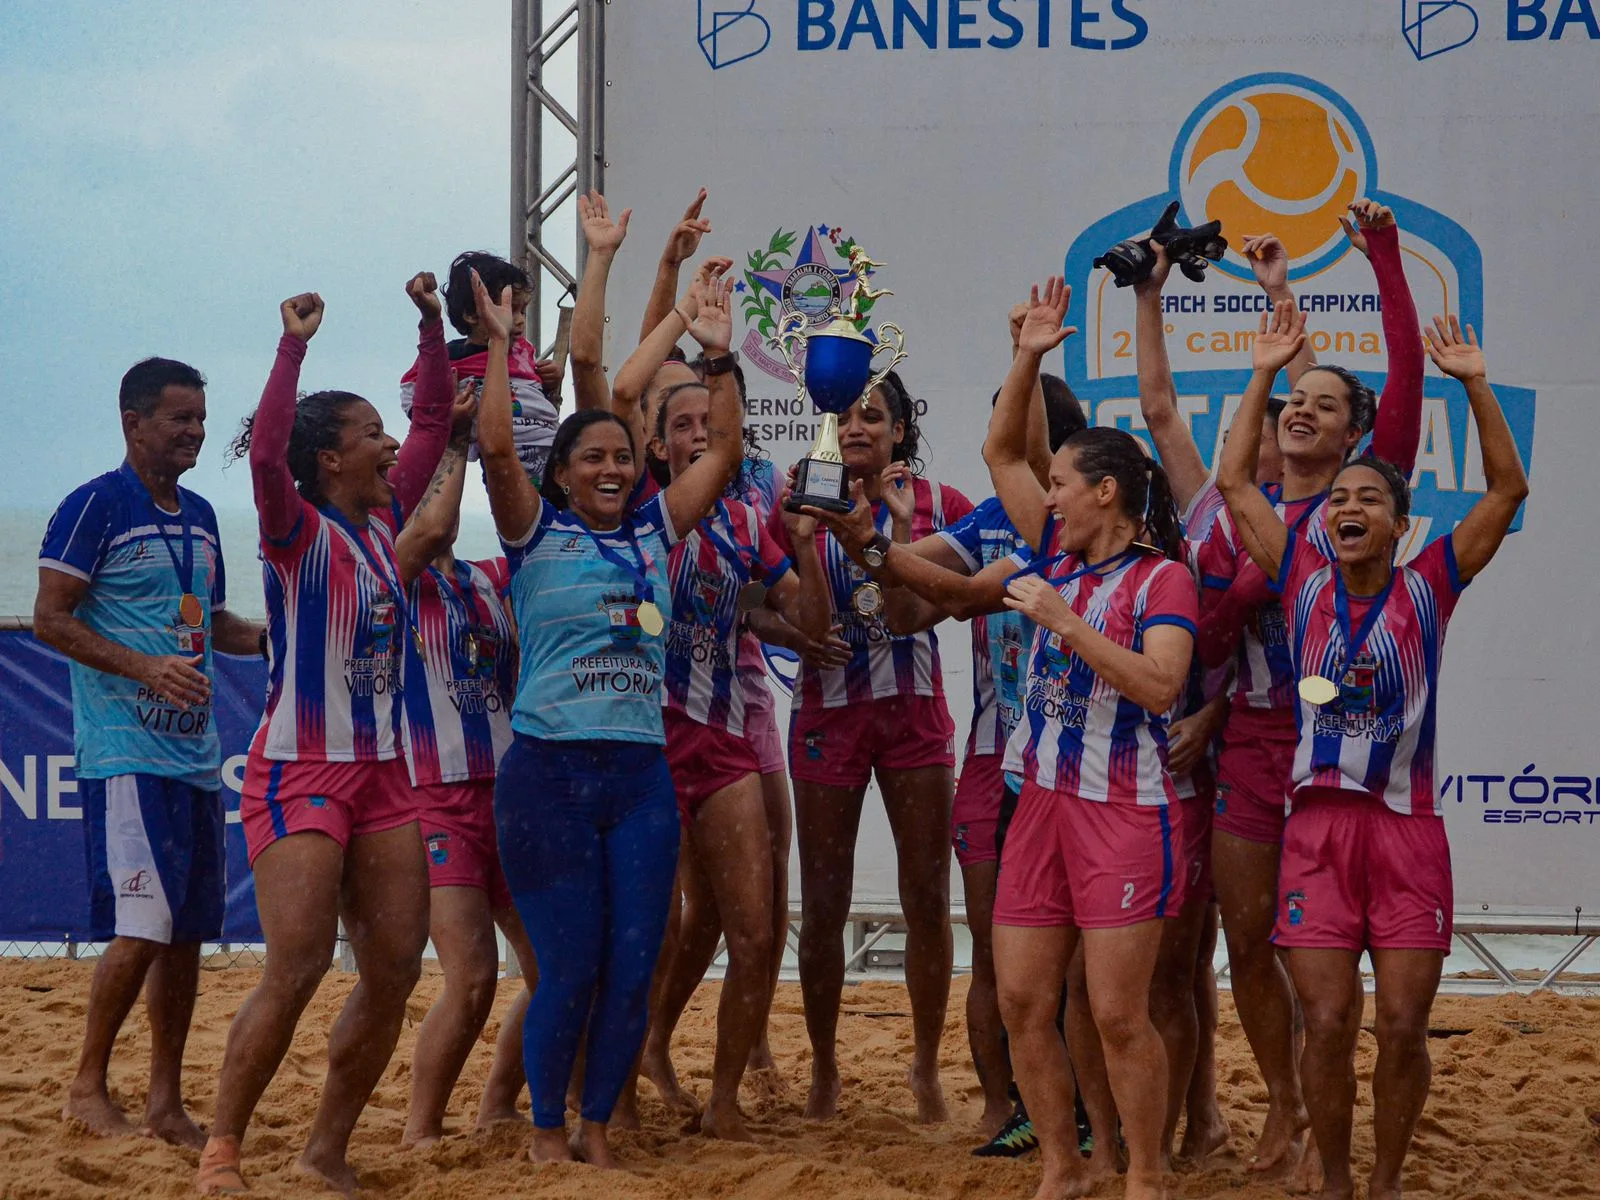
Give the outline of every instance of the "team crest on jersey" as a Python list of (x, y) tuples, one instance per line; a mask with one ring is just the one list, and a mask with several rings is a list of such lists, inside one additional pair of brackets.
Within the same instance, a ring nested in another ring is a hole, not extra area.
[(1376, 714), (1375, 690), (1374, 686), (1378, 663), (1370, 650), (1364, 648), (1353, 661), (1340, 682), (1339, 695), (1340, 708), (1347, 718), (1361, 716), (1370, 717)]
[(641, 642), (642, 632), (638, 618), (639, 599), (630, 592), (605, 593), (596, 607), (608, 618), (611, 640), (620, 647), (635, 647)]
[(1286, 895), (1285, 904), (1288, 924), (1293, 927), (1300, 927), (1304, 921), (1306, 896), (1302, 890), (1293, 890)]
[(1002, 630), (999, 649), (1000, 653), (999, 668), (1000, 681), (1013, 696), (1017, 692), (1022, 676), (1022, 657), (1023, 649), (1019, 633), (1014, 627), (1008, 626)]
[(379, 600), (372, 604), (370, 610), (370, 633), (371, 637), (365, 657), (372, 658), (387, 657), (392, 652), (396, 610), (392, 600)]
[(1253, 622), (1259, 639), (1264, 647), (1281, 647), (1286, 645), (1288, 640), (1286, 620), (1280, 604), (1276, 602), (1270, 602), (1258, 606)]
[(707, 571), (697, 564), (692, 567), (691, 584), (691, 597), (693, 610), (699, 622), (708, 623), (714, 620), (724, 584), (724, 578), (720, 568), (715, 571)]

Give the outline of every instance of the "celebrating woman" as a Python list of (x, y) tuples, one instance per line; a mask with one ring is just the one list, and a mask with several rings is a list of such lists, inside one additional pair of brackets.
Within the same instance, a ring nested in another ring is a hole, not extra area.
[[(985, 452), (997, 494), (1017, 531), (1039, 556), (1010, 582), (1007, 603), (1035, 622), (1021, 722), (1007, 749), (1005, 768), (1024, 777), (1017, 810), (1007, 835), (994, 910), (994, 954), (999, 991), (1017, 1077), (1043, 1151), (1041, 1198), (1080, 1193), (1087, 1185), (1077, 1147), (1068, 1056), (1056, 1023), (1062, 981), (1079, 942), (1083, 948), (1088, 997), (1128, 1148), (1127, 1196), (1161, 1196), (1161, 1136), (1167, 1097), (1167, 1058), (1150, 1014), (1151, 980), (1163, 938), (1164, 919), (1176, 915), (1184, 887), (1175, 859), (1182, 832), (1166, 758), (1166, 720), (1189, 669), (1198, 604), (1166, 475), (1131, 435), (1113, 429), (1093, 428), (1071, 437), (1053, 459), (1047, 492), (1026, 461), (1026, 404), (1043, 356), (1075, 331), (1062, 328), (1070, 292), (1058, 276), (1031, 299), (1012, 369), (995, 408)], [(1096, 1140), (1113, 1136), (1110, 1128), (1096, 1128)]]
[(1410, 493), (1402, 473), (1380, 457), (1364, 456), (1348, 464), (1332, 483), (1318, 536), (1288, 526), (1254, 484), (1256, 434), (1274, 376), (1304, 342), (1304, 319), (1289, 302), (1264, 317), (1254, 349), (1255, 373), (1241, 403), (1237, 436), (1224, 449), (1218, 480), (1246, 550), (1282, 598), (1297, 697), (1292, 809), (1285, 831), (1275, 942), (1288, 950), (1289, 966), (1307, 1018), (1301, 1070), (1328, 1197), (1354, 1196), (1350, 1159), (1355, 1083), (1354, 1054), (1365, 1002), (1358, 960), (1368, 951), (1375, 971), (1378, 1059), (1373, 1078), (1376, 1154), (1367, 1194), (1377, 1200), (1400, 1197), (1403, 1162), (1429, 1089), (1428, 1016), (1451, 940), (1453, 895), (1448, 843), (1433, 775), (1439, 670), (1446, 628), (1462, 590), (1494, 557), (1529, 489), (1509, 427), (1492, 391), (1475, 334), (1437, 316), (1427, 335), (1428, 352), (1441, 371), (1463, 382), (1479, 437), (1487, 489), (1462, 522), (1403, 567), (1395, 564), (1400, 541), (1409, 528)]
[(415, 652), (415, 615), (396, 563), (393, 540), (436, 469), (449, 435), (452, 402), (449, 367), (434, 276), (420, 273), (406, 289), (422, 315), (413, 422), (403, 447), (387, 434), (373, 405), (351, 392), (321, 391), (295, 399), (300, 365), (325, 311), (319, 295), (301, 294), (280, 305), (284, 333), (257, 412), (235, 443), (236, 455), (248, 454), (260, 524), (268, 616), (269, 688), (263, 720), (250, 749), (240, 805), (268, 957), (263, 975), (230, 1026), (210, 1139), (200, 1160), (201, 1192), (243, 1191), (239, 1147), (252, 1113), (287, 1051), (300, 1016), (327, 970), (341, 917), (361, 974), (330, 1035), (328, 1077), (299, 1168), (351, 1193), (357, 1176), (346, 1160), (349, 1137), (393, 1051), (427, 937), (428, 883), (416, 811), (401, 754), (401, 657)]
[[(535, 490), (518, 464), (511, 436), (510, 395), (498, 367), (486, 380), (478, 435), (492, 511), (510, 563), (512, 601), (521, 640), (521, 670), (512, 718), (513, 741), (501, 764), (495, 807), (501, 854), (513, 898), (536, 951), (541, 977), (525, 1021), (524, 1052), (536, 1128), (531, 1154), (538, 1161), (573, 1158), (612, 1167), (606, 1127), (642, 1042), (650, 980), (665, 927), (678, 851), (679, 823), (664, 745), (661, 699), (666, 663), (665, 634), (673, 603), (666, 565), (671, 547), (711, 511), (741, 459), (741, 411), (730, 380), (728, 284), (707, 285), (691, 332), (708, 352), (709, 419), (705, 452), (656, 498), (629, 512), (628, 498), (636, 477), (636, 449), (627, 427), (608, 412), (593, 409), (569, 417), (558, 430), (542, 489)], [(565, 1132), (565, 1092), (586, 1020), (588, 1025), (580, 1130), (570, 1147)], [(497, 303), (479, 288), (478, 309), (498, 363), (511, 318), (504, 295)]]

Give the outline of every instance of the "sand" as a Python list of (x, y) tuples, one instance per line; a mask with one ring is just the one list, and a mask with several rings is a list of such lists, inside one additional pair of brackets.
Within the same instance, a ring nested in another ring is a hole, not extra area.
[[(520, 1157), (528, 1132), (510, 1124), (480, 1135), (470, 1129), (508, 986), (452, 1100), (445, 1139), (426, 1153), (399, 1149), (409, 1089), (409, 1059), (419, 1022), (442, 982), (430, 971), (414, 994), (400, 1047), (353, 1139), (352, 1160), (372, 1196), (413, 1198), (476, 1197), (752, 1197), (758, 1200), (864, 1200), (895, 1197), (1030, 1197), (1038, 1181), (1036, 1163), (971, 1159), (980, 1104), (960, 1016), (966, 983), (955, 983), (944, 1050), (944, 1080), (955, 1119), (943, 1127), (917, 1127), (904, 1076), (911, 1040), (906, 992), (895, 983), (848, 987), (840, 1030), (845, 1089), (838, 1121), (815, 1125), (799, 1117), (809, 1063), (797, 986), (785, 984), (776, 1000), (772, 1039), (787, 1094), (775, 1100), (746, 1097), (757, 1146), (733, 1146), (682, 1133), (646, 1084), (641, 1107), (644, 1131), (614, 1138), (625, 1172), (604, 1174), (576, 1164), (533, 1167)], [(1539, 995), (1485, 999), (1442, 998), (1434, 1009), (1434, 1092), (1418, 1133), (1406, 1181), (1410, 1196), (1475, 1198), (1600, 1196), (1600, 1143), (1586, 1112), (1600, 1103), (1600, 1000)], [(57, 1118), (80, 1038), (92, 963), (0, 961), (0, 1197), (189, 1196), (197, 1155), (146, 1139), (101, 1140)], [(330, 972), (304, 1020), (289, 1057), (262, 1102), (245, 1147), (255, 1196), (305, 1196), (307, 1185), (288, 1170), (304, 1141), (324, 1071), (326, 1030), (353, 979)], [(1173, 1177), (1171, 1196), (1252, 1199), (1283, 1195), (1282, 1188), (1248, 1180), (1241, 1163), (1265, 1111), (1265, 1097), (1228, 998), (1224, 995), (1219, 1068), (1222, 1107), (1233, 1128), (1233, 1142), (1201, 1171)], [(210, 1116), (227, 1021), (258, 975), (252, 968), (206, 970), (187, 1056), (184, 1094), (202, 1123)], [(704, 1099), (708, 1086), (717, 984), (706, 984), (687, 1011), (674, 1049), (680, 1075)], [(149, 1034), (140, 1008), (125, 1027), (112, 1068), (113, 1094), (135, 1115), (143, 1105)], [(1369, 1081), (1376, 1048), (1365, 1033), (1357, 1057), (1362, 1090), (1356, 1141), (1358, 1171), (1371, 1162)], [(1120, 1196), (1120, 1183), (1099, 1194)]]

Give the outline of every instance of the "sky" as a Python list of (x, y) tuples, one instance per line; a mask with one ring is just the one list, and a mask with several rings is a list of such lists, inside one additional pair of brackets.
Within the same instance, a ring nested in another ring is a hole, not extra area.
[(509, 238), (511, 0), (342, 0), (337, 4), (279, 0), (267, 6), (161, 0), (121, 6), (70, 0), (5, 0), (0, 69), (0, 417), (14, 469), (0, 474), (0, 507), (52, 507), (77, 484), (121, 461), (116, 387), (128, 365), (153, 354), (196, 365), (208, 378), (208, 444), (185, 482), (225, 511), (251, 507), (247, 468), (222, 469), (224, 447), (259, 397), (279, 334), (278, 303), (301, 291), (320, 291), (328, 311), (302, 371), (303, 388), (339, 387), (371, 398), (392, 428), (404, 429), (397, 398), (398, 379), (415, 357), (416, 315), (403, 286), (418, 269), (444, 275), (453, 256), (468, 248), (507, 253)]

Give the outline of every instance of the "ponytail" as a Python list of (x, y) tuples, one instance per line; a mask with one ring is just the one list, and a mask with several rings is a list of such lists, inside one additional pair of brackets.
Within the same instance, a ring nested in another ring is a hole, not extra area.
[(1185, 548), (1175, 500), (1166, 472), (1146, 451), (1142, 443), (1127, 432), (1109, 427), (1090, 427), (1071, 436), (1064, 445), (1073, 451), (1075, 467), (1093, 487), (1109, 477), (1118, 484), (1118, 498), (1124, 514), (1140, 528), (1135, 540), (1176, 561), (1183, 561)]

